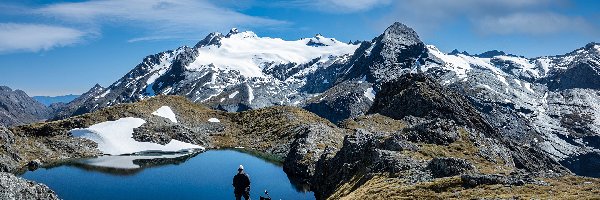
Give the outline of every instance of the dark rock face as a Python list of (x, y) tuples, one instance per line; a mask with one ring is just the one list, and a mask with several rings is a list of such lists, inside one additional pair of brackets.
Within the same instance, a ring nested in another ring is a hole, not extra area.
[(357, 117), (367, 112), (373, 101), (372, 97), (374, 97), (375, 93), (370, 83), (344, 82), (337, 85), (326, 91), (322, 94), (311, 99), (307, 103), (303, 108), (329, 120), (334, 123), (337, 123), (345, 119)]
[(283, 167), (284, 171), (289, 175), (290, 175), (297, 181), (304, 183), (309, 183), (310, 178), (314, 175), (316, 163), (325, 151), (334, 151), (338, 149), (343, 137), (343, 133), (339, 130), (323, 124), (312, 124), (310, 125), (306, 125), (295, 128), (296, 136), (292, 143), (291, 142), (289, 153), (286, 155)]
[(428, 163), (427, 167), (435, 178), (439, 178), (459, 175), (468, 172), (475, 170), (475, 166), (468, 162), (463, 159), (455, 158), (434, 158)]
[(458, 123), (458, 125), (465, 125), (476, 129), (484, 133), (492, 133), (496, 131), (479, 115), (477, 110), (462, 96), (453, 91), (442, 86), (425, 75), (420, 73), (415, 74), (409, 73), (393, 81), (384, 83), (373, 104), (368, 113), (378, 113), (396, 119), (401, 119), (408, 116), (420, 117), (430, 119), (440, 118), (452, 120)]
[(584, 61), (582, 62), (576, 63), (571, 67), (564, 71), (555, 74), (551, 76), (546, 79), (549, 90), (563, 90), (576, 88), (593, 89), (597, 90), (600, 89), (600, 65), (596, 62)]
[(0, 145), (3, 149), (0, 149), (0, 172), (10, 172), (15, 170), (19, 167), (18, 162), (22, 159), (13, 147), (15, 140), (13, 133), (11, 131), (0, 125)]
[(138, 128), (134, 129), (133, 137), (136, 141), (143, 142), (150, 142), (164, 145), (169, 143), (173, 139), (188, 143), (194, 144), (210, 148), (213, 145), (209, 136), (210, 133), (222, 131), (223, 127), (216, 124), (218, 123), (204, 123), (200, 124), (195, 128), (191, 128), (177, 123), (173, 123), (162, 117), (151, 117), (148, 121)]
[(455, 128), (456, 126), (453, 121), (441, 119), (426, 120), (426, 119), (409, 116), (402, 118), (411, 125), (403, 130), (402, 131), (406, 137), (406, 140), (413, 142), (422, 142), (432, 144), (443, 145), (447, 145), (459, 139), (459, 135)]
[(11, 88), (4, 86), (0, 86), (0, 125), (9, 126), (19, 125), (24, 124), (41, 121), (50, 117), (52, 111), (48, 108), (34, 99), (30, 97), (24, 92), (20, 90), (14, 90), (14, 92)]
[(587, 176), (591, 177), (600, 178), (600, 164), (600, 153), (596, 152), (592, 152), (573, 157), (561, 161), (561, 165), (562, 164), (576, 174), (583, 176)]
[(365, 48), (360, 47), (355, 53), (350, 62), (348, 62), (342, 71), (348, 71), (337, 79), (337, 83), (347, 80), (359, 80), (363, 78), (370, 83), (375, 83), (379, 84), (396, 78), (412, 68), (414, 64), (422, 55), (426, 54), (425, 44), (420, 39), (416, 32), (411, 28), (401, 23), (397, 22), (386, 29), (383, 34), (373, 39), (370, 46)]
[[(394, 150), (415, 150), (416, 146), (407, 144), (403, 141), (385, 134), (376, 134), (367, 132), (363, 130), (358, 130), (355, 134), (344, 137), (344, 145), (337, 153), (334, 151), (327, 151), (321, 157), (316, 166), (317, 170), (311, 182), (311, 186), (314, 191), (317, 199), (324, 199), (328, 197), (342, 184), (354, 181), (353, 179), (359, 178), (368, 180), (369, 175), (379, 173), (410, 174), (402, 178), (406, 178), (413, 183), (431, 179), (431, 175), (424, 170), (426, 164), (404, 155)], [(395, 140), (394, 142), (389, 140)]]
[(0, 172), (0, 199), (7, 200), (35, 199), (46, 200), (59, 199), (55, 192), (53, 191), (45, 185), (26, 180), (22, 178), (16, 176), (9, 173)]

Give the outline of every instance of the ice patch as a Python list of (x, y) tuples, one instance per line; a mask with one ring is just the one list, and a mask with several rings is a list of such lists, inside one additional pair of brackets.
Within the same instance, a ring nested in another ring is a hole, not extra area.
[(248, 103), (251, 104), (254, 98), (253, 90), (252, 87), (251, 87), (248, 85), (246, 85), (248, 90)]
[(159, 108), (159, 109), (152, 113), (154, 115), (166, 118), (170, 120), (175, 123), (177, 123), (176, 115), (175, 114), (171, 109), (171, 108), (167, 106), (163, 106)]
[(108, 90), (104, 92), (104, 93), (99, 96), (99, 98), (103, 98), (104, 97), (108, 94), (109, 94), (111, 90), (109, 88)]
[(236, 91), (234, 92), (229, 95), (229, 98), (234, 98), (239, 92), (240, 91)]
[(85, 138), (96, 142), (100, 151), (106, 154), (113, 155), (120, 155), (137, 153), (142, 152), (156, 151), (165, 152), (177, 152), (188, 151), (191, 149), (204, 149), (203, 147), (196, 145), (175, 140), (171, 140), (168, 144), (164, 145), (148, 142), (138, 142), (133, 139), (133, 129), (139, 127), (145, 123), (145, 120), (138, 118), (129, 117), (127, 118), (121, 118), (115, 121), (110, 121), (99, 123), (83, 129), (74, 129), (69, 132), (74, 136)]
[(221, 121), (220, 120), (216, 118), (212, 118), (208, 119), (208, 123), (209, 122), (217, 123)]
[(369, 100), (374, 101), (376, 93), (371, 86), (370, 88), (369, 88), (364, 92), (364, 96), (368, 98)]
[(324, 79), (322, 83), (325, 84), (329, 83), (327, 79)]

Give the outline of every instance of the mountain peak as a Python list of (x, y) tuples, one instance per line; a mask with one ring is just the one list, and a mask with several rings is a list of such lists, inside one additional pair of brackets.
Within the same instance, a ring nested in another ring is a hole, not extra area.
[(456, 55), (460, 54), (470, 56), (470, 54), (468, 52), (464, 51), (460, 52), (458, 49), (454, 49), (454, 50), (447, 54), (452, 55)]
[(396, 22), (390, 26), (384, 31), (383, 36), (384, 41), (402, 45), (407, 46), (412, 46), (417, 44), (422, 43), (417, 33), (411, 28), (399, 22)]
[(208, 34), (205, 38), (200, 41), (193, 47), (198, 48), (205, 46), (214, 45), (220, 45), (220, 42), (223, 37), (224, 37), (221, 33), (217, 32), (213, 32), (213, 33)]
[(590, 50), (595, 48), (596, 50), (600, 52), (600, 43), (593, 42), (589, 42), (591, 43), (586, 44), (585, 49), (586, 49)]
[(231, 36), (239, 33), (239, 30), (236, 28), (232, 28), (232, 30), (231, 28), (229, 32), (226, 36), (226, 37), (230, 37)]
[(7, 91), (11, 92), (12, 90), (10, 87), (6, 86), (0, 86), (0, 91)]

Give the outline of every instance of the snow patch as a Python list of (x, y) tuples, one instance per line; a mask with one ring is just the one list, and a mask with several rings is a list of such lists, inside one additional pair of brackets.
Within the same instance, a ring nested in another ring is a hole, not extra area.
[(208, 119), (208, 123), (209, 122), (217, 123), (221, 121), (220, 120), (216, 118), (212, 118)]
[(251, 104), (254, 98), (253, 90), (251, 86), (247, 85), (246, 84), (248, 91), (248, 103)]
[(159, 109), (152, 113), (154, 115), (166, 118), (170, 120), (175, 123), (177, 123), (176, 115), (175, 114), (171, 109), (169, 106), (163, 106), (159, 108)]
[(376, 93), (371, 86), (370, 89), (369, 87), (366, 91), (365, 89), (364, 96), (367, 98), (372, 101), (374, 101)]
[(229, 95), (229, 97), (230, 99), (235, 97), (239, 92), (240, 91), (236, 91), (232, 93)]
[(120, 155), (137, 153), (142, 152), (156, 151), (165, 152), (177, 152), (188, 151), (191, 149), (204, 149), (203, 147), (196, 145), (175, 140), (171, 140), (168, 144), (164, 145), (148, 142), (138, 142), (133, 139), (133, 129), (139, 127), (147, 121), (139, 118), (128, 117), (126, 118), (121, 118), (115, 121), (110, 121), (99, 123), (83, 129), (74, 129), (69, 132), (74, 136), (85, 138), (96, 142), (100, 151), (106, 154), (113, 155)]

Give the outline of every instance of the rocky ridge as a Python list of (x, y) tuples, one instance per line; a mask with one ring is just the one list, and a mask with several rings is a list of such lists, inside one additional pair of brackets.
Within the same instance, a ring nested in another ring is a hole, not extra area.
[(57, 195), (49, 188), (45, 185), (26, 180), (9, 173), (0, 172), (0, 199), (9, 200), (37, 199), (50, 200), (56, 199), (57, 200), (59, 199)]

